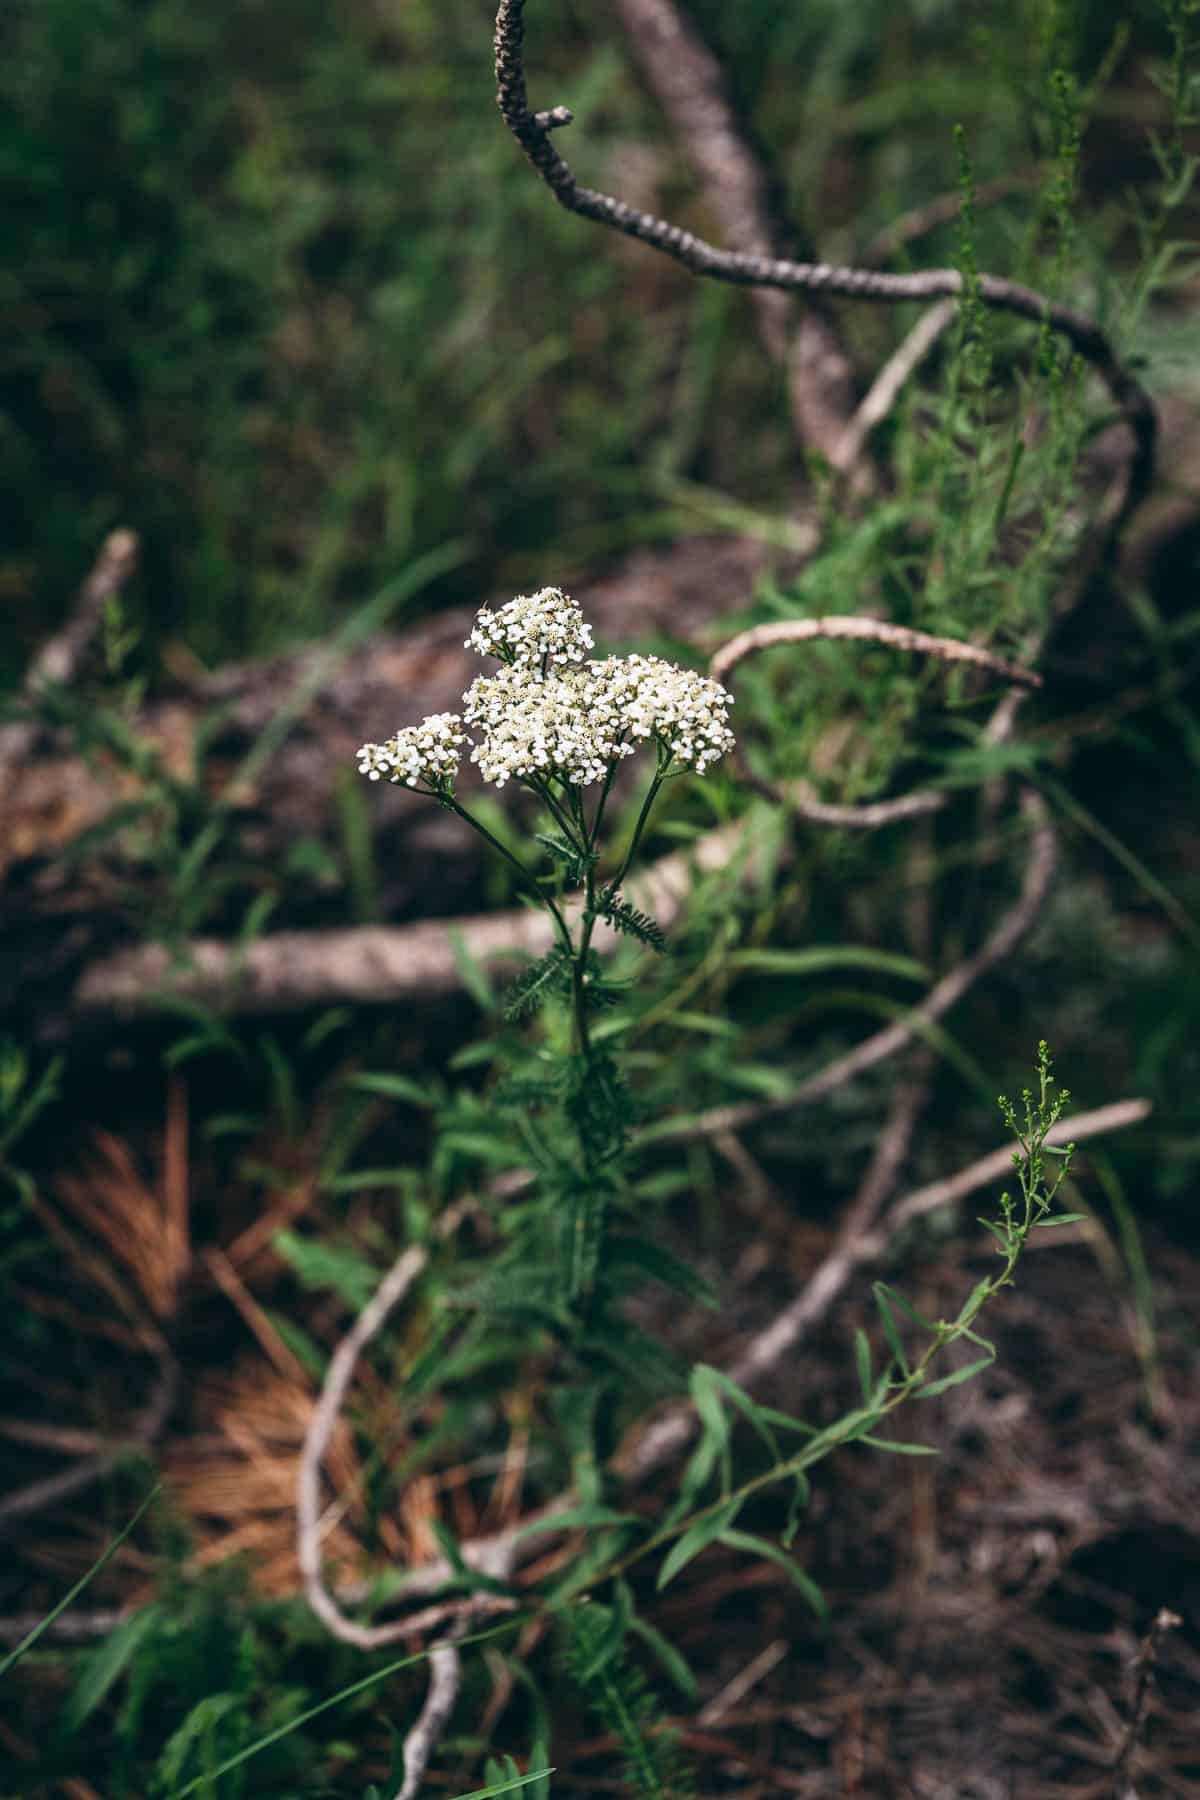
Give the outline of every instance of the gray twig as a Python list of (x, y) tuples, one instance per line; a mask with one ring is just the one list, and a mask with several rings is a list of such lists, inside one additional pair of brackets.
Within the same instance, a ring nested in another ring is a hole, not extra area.
[(1130, 1719), (1114, 1764), (1114, 1800), (1137, 1800), (1128, 1778), (1132, 1759), (1145, 1717), (1151, 1679), (1161, 1644), (1167, 1632), (1183, 1625), (1183, 1619), (1163, 1605), (1159, 1610), (1149, 1630), (1140, 1644), (1137, 1657), (1135, 1691)]
[(178, 1389), (178, 1366), (173, 1356), (163, 1346), (160, 1374), (148, 1401), (132, 1423), (129, 1435), (106, 1449), (84, 1458), (57, 1474), (33, 1482), (0, 1499), (0, 1526), (58, 1504), (108, 1475), (127, 1456), (146, 1452), (160, 1436), (174, 1405)]
[[(123, 586), (136, 569), (140, 543), (135, 533), (124, 528), (109, 533), (89, 574), (80, 590), (76, 604), (65, 625), (38, 650), (27, 672), (23, 686), (24, 697), (32, 701), (46, 684), (61, 686), (73, 681), (101, 624), (106, 601)], [(39, 727), (36, 721), (22, 719), (0, 728), (0, 770), (7, 769), (28, 757), (38, 739)]]
[[(635, 53), (703, 185), (703, 192), (725, 240), (742, 253), (774, 255), (782, 249), (780, 225), (772, 216), (767, 180), (734, 108), (718, 60), (675, 0), (615, 0), (615, 9), (626, 28)], [(850, 424), (854, 406), (853, 369), (830, 312), (819, 296), (813, 296), (792, 337), (790, 299), (779, 290), (757, 285), (752, 298), (760, 338), (770, 359), (786, 371), (791, 412), (798, 437), (831, 461)]]
[(726, 1131), (737, 1131), (758, 1120), (825, 1097), (858, 1074), (886, 1059), (949, 1011), (977, 979), (1005, 957), (1037, 917), (1049, 888), (1056, 860), (1056, 839), (1043, 802), (1035, 790), (1026, 788), (1021, 795), (1022, 810), (1033, 826), (1031, 854), (1018, 900), (977, 952), (946, 973), (912, 1012), (879, 1031), (796, 1086), (790, 1093), (765, 1101), (728, 1104), (714, 1108), (654, 1133), (656, 1143), (685, 1141)]

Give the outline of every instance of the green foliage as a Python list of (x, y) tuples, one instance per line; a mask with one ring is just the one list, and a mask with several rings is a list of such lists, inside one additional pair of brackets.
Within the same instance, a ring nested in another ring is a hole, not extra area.
[[(1042, 1047), (1033, 1086), (1003, 1114), (1017, 1141), (1015, 1186), (985, 1222), (1000, 1260), (947, 1320), (924, 1317), (890, 1280), (873, 1283), (876, 1317), (854, 1334), (845, 1392), (801, 1395), (818, 1422), (765, 1406), (698, 1355), (697, 1319), (734, 1292), (747, 1226), (728, 1224), (732, 1189), (771, 1216), (832, 1217), (877, 1141), (889, 1081), (868, 1075), (821, 1108), (787, 1106), (799, 1083), (859, 1041), (864, 1019), (910, 1020), (914, 999), (979, 945), (1015, 887), (1027, 845), (1006, 783), (1039, 785), (1060, 827), (1062, 879), (1023, 950), (926, 1037), (941, 1058), (919, 1164), (953, 1169), (967, 1140), (991, 1141), (990, 1091), (1043, 1021), (1089, 1092), (1152, 1091), (1174, 1135), (1129, 1152), (1139, 1193), (1188, 1200), (1200, 1160), (1193, 1118), (1200, 1016), (1187, 804), (1160, 803), (1200, 762), (1190, 691), (1200, 634), (1192, 600), (1106, 565), (1070, 620), (1059, 616), (1097, 531), (1107, 403), (1052, 333), (986, 311), (978, 275), (994, 269), (1093, 313), (1163, 389), (1194, 382), (1195, 8), (1169, 0), (1158, 15), (1029, 5), (960, 22), (941, 8), (693, 4), (777, 172), (791, 219), (831, 262), (958, 185), (959, 213), (894, 253), (896, 266), (954, 263), (965, 278), (957, 319), (871, 437), (883, 476), (873, 499), (812, 468), (816, 548), (795, 521), (796, 446), (782, 381), (760, 350), (745, 293), (704, 283), (554, 208), (494, 119), (487, 8), (416, 0), (394, 13), (104, 0), (97, 10), (19, 2), (4, 25), (0, 302), (12, 328), (0, 449), (7, 517), (0, 675), (10, 687), (114, 524), (138, 528), (144, 572), (105, 612), (96, 678), (18, 704), (131, 797), (32, 878), (47, 907), (98, 866), (124, 932), (180, 951), (201, 931), (246, 944), (322, 895), (323, 921), (381, 922), (389, 874), (358, 786), (341, 791), (330, 852), (314, 837), (266, 869), (238, 800), (354, 644), (415, 602), (423, 608), (576, 575), (657, 538), (754, 536), (766, 549), (755, 585), (728, 578), (728, 625), (863, 609), (1041, 662), (1049, 681), (1005, 745), (986, 735), (997, 690), (881, 645), (781, 647), (738, 668), (736, 726), (751, 769), (842, 804), (936, 786), (942, 812), (877, 834), (810, 829), (720, 774), (611, 798), (608, 818), (479, 809), (498, 856), (477, 904), (543, 898), (565, 933), (503, 993), (459, 941), (459, 977), (478, 1009), (413, 1006), (263, 1026), (183, 1001), (158, 1036), (112, 1046), (135, 1060), (121, 1108), (156, 1107), (157, 1058), (195, 1078), (197, 1238), (311, 1176), (310, 1212), (273, 1242), (291, 1277), (269, 1316), (316, 1383), (346, 1312), (360, 1314), (397, 1247), (429, 1247), (420, 1296), (371, 1353), (395, 1397), (395, 1433), (371, 1448), (352, 1520), (370, 1550), (412, 1475), (455, 1464), (489, 1529), (485, 1478), (519, 1460), (529, 1508), (572, 1485), (578, 1550), (483, 1641), (521, 1687), (504, 1730), (529, 1769), (473, 1736), (498, 1670), (468, 1642), (446, 1781), (549, 1794), (549, 1744), (572, 1729), (572, 1691), (620, 1741), (635, 1793), (692, 1792), (637, 1659), (649, 1656), (690, 1704), (699, 1682), (654, 1612), (719, 1557), (769, 1561), (818, 1622), (837, 1596), (798, 1538), (814, 1470), (837, 1454), (933, 1455), (891, 1412), (986, 1377), (996, 1352), (979, 1330), (1037, 1228), (1059, 1224), (1070, 1149), (1049, 1140), (1065, 1101)], [(86, 1650), (51, 1648), (53, 1613), (6, 1665), (45, 1783), (85, 1775), (111, 1799), (389, 1794), (426, 1679), (420, 1657), (366, 1666), (291, 1605), (261, 1603), (231, 1571), (187, 1581), (163, 1557), (156, 1599)], [(531, 2), (531, 89), (572, 101), (579, 175), (622, 189), (631, 143), (656, 206), (670, 211), (689, 178), (612, 19)], [(202, 723), (186, 775), (154, 749), (141, 721), (183, 649), (212, 664), (304, 640), (322, 643), (309, 676), (237, 770), (221, 764), (219, 712)], [(0, 1158), (13, 1203), (0, 1219), (5, 1300), (59, 1256), (29, 1203), (51, 1133), (93, 1074), (28, 1038), (0, 1054)], [(654, 1402), (688, 1398), (699, 1428), (656, 1512), (636, 1513), (613, 1459)], [(630, 861), (736, 826), (743, 838), (721, 869), (696, 864), (669, 936), (623, 892)], [(16, 1370), (91, 1366), (93, 1341), (6, 1305)], [(1114, 1169), (1109, 1193), (1150, 1375), (1157, 1327), (1148, 1252)], [(915, 316), (846, 306), (837, 315), (860, 373), (880, 368)], [(736, 1175), (686, 1122), (729, 1104), (749, 1109)], [(568, 1643), (566, 1684), (513, 1631), (551, 1615)], [(1128, 203), (1117, 198), (1151, 84), (1157, 109)], [(455, 1592), (489, 1586), (447, 1536)], [(34, 1676), (58, 1687), (50, 1734)], [(998, 204), (989, 186), (1039, 160)]]
[(617, 931), (660, 953), (666, 949), (666, 940), (661, 928), (652, 917), (638, 909), (610, 890), (605, 890), (596, 899), (594, 911)]
[(691, 1771), (685, 1766), (671, 1733), (664, 1726), (661, 1706), (641, 1670), (630, 1660), (624, 1645), (631, 1623), (632, 1597), (622, 1582), (617, 1584), (617, 1606), (609, 1607), (586, 1599), (565, 1610), (563, 1617), (566, 1644), (564, 1658), (570, 1674), (584, 1694), (598, 1721), (619, 1740), (625, 1761), (625, 1776), (631, 1790), (641, 1800), (682, 1800), (696, 1791)]

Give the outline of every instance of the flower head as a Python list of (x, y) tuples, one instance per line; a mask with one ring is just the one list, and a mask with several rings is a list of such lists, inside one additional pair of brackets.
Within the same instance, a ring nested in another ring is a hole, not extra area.
[(479, 731), (471, 756), (485, 779), (502, 787), (509, 778), (538, 774), (559, 775), (580, 786), (604, 779), (613, 763), (634, 750), (624, 739), (624, 726), (616, 703), (597, 673), (607, 665), (593, 662), (581, 668), (554, 669), (543, 677), (527, 667), (503, 667), (496, 675), (477, 678), (464, 697), (464, 719)]
[(612, 702), (633, 740), (655, 739), (667, 748), (676, 762), (693, 767), (699, 773), (733, 747), (735, 741), (726, 716), (734, 698), (714, 680), (656, 657), (635, 655), (592, 666), (603, 671)]
[(516, 668), (529, 667), (545, 671), (557, 665), (582, 663), (593, 646), (592, 630), (584, 621), (577, 603), (557, 588), (547, 587), (530, 596), (518, 596), (494, 613), (485, 607), (478, 612), (476, 624), (464, 646), (495, 657)]
[(456, 776), (465, 738), (460, 715), (441, 713), (429, 717), (420, 724), (402, 729), (383, 744), (366, 743), (359, 749), (359, 772), (375, 782), (383, 778), (415, 787), (423, 778), (435, 789), (449, 787)]
[(727, 713), (733, 697), (714, 680), (650, 655), (586, 659), (593, 637), (576, 604), (556, 588), (546, 588), (531, 596), (519, 596), (494, 612), (482, 608), (466, 645), (497, 657), (502, 665), (494, 674), (477, 677), (463, 697), (463, 715), (439, 714), (402, 730), (384, 744), (365, 744), (359, 752), (359, 770), (373, 780), (386, 779), (447, 791), (453, 783), (466, 737), (462, 725), (472, 728), (470, 757), (486, 781), (502, 787), (508, 780), (556, 776), (580, 787), (605, 780), (618, 760), (633, 754), (639, 743), (653, 739), (674, 762), (701, 772), (734, 746)]

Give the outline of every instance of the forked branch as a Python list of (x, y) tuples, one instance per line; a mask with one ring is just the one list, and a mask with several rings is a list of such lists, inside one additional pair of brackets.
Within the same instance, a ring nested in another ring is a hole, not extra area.
[[(525, 0), (500, 0), (495, 25), (495, 63), (498, 104), (506, 125), (560, 205), (574, 213), (627, 235), (677, 260), (697, 274), (743, 286), (772, 288), (880, 302), (926, 301), (963, 294), (964, 278), (957, 269), (938, 269), (902, 274), (777, 258), (750, 252), (720, 249), (683, 228), (627, 205), (614, 196), (580, 185), (550, 136), (574, 117), (563, 104), (535, 113), (529, 107), (524, 69), (523, 38)], [(1157, 422), (1152, 400), (1133, 374), (1118, 359), (1106, 334), (1093, 319), (1010, 280), (984, 273), (977, 278), (980, 300), (1060, 333), (1101, 378), (1132, 434), (1133, 449), (1122, 516), (1127, 516), (1146, 494), (1153, 476)]]

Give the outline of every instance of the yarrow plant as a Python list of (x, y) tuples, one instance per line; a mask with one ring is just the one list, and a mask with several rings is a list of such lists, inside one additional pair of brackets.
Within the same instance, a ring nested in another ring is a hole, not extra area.
[[(453, 811), (482, 835), (515, 871), (525, 894), (549, 913), (556, 938), (551, 951), (525, 969), (511, 991), (507, 1011), (511, 1020), (556, 997), (567, 1000), (572, 1040), (562, 1068), (523, 1084), (530, 1100), (554, 1100), (562, 1107), (574, 1142), (569, 1156), (534, 1140), (528, 1117), (522, 1131), (545, 1176), (561, 1194), (563, 1232), (560, 1294), (576, 1312), (587, 1307), (595, 1290), (604, 1216), (615, 1187), (631, 1109), (612, 1051), (592, 1040), (591, 1015), (613, 1004), (617, 989), (603, 974), (591, 944), (598, 920), (658, 951), (665, 945), (659, 925), (622, 898), (621, 890), (663, 783), (688, 772), (703, 774), (735, 745), (727, 717), (733, 696), (709, 678), (654, 656), (592, 658), (593, 636), (577, 604), (557, 587), (547, 587), (493, 610), (482, 608), (465, 646), (498, 660), (498, 670), (475, 678), (463, 698), (462, 714), (440, 713), (359, 750), (359, 770), (370, 779), (404, 783)], [(536, 795), (549, 816), (550, 830), (537, 835), (554, 871), (541, 874), (500, 841), (459, 799), (456, 786), (467, 742), (470, 762), (497, 789), (515, 781)], [(600, 880), (602, 828), (612, 785), (622, 762), (644, 747), (655, 750), (655, 767), (630, 838), (608, 879)]]

